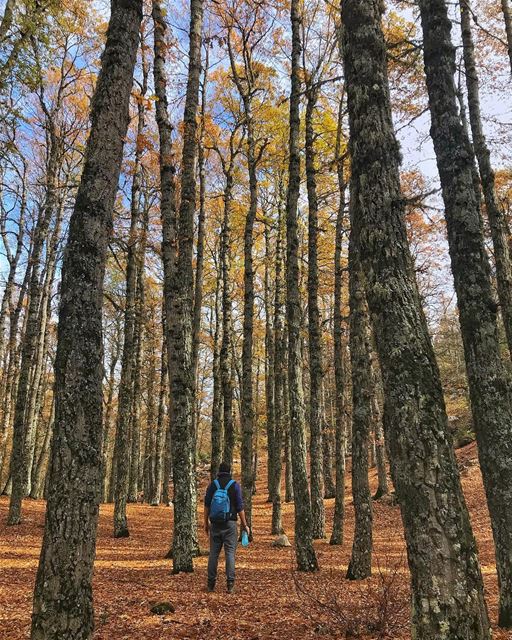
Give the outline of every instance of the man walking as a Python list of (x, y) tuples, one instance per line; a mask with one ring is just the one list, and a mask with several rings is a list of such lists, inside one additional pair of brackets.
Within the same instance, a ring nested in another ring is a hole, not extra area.
[(210, 538), (210, 549), (208, 565), (208, 578), (207, 587), (209, 592), (213, 592), (215, 588), (219, 556), (223, 546), (225, 554), (227, 586), (228, 593), (233, 593), (235, 580), (235, 555), (238, 537), (237, 526), (237, 520), (239, 515), (243, 529), (250, 535), (250, 530), (247, 524), (240, 485), (232, 478), (230, 465), (222, 462), (219, 467), (218, 477), (209, 485), (205, 496), (204, 525), (205, 531)]

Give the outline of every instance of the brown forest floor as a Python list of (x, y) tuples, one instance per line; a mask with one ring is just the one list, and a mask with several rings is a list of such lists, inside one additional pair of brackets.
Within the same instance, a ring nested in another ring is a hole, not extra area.
[[(293, 557), (291, 549), (277, 550), (270, 546), (270, 509), (263, 491), (265, 468), (261, 465), (253, 516), (255, 540), (248, 549), (239, 548), (237, 560), (237, 592), (229, 597), (224, 591), (224, 575), (220, 573), (217, 593), (205, 594), (207, 557), (197, 558), (195, 574), (171, 576), (171, 561), (163, 559), (171, 538), (171, 508), (130, 505), (128, 511), (131, 534), (130, 539), (114, 540), (111, 536), (112, 505), (103, 506), (101, 510), (94, 586), (96, 615), (95, 640), (130, 640), (183, 638), (213, 640), (248, 640), (265, 639), (294, 640), (324, 637), (335, 638), (410, 638), (408, 627), (408, 582), (400, 517), (397, 508), (377, 501), (374, 512), (374, 576), (363, 583), (348, 582), (344, 578), (350, 554), (353, 530), (353, 511), (348, 477), (346, 541), (344, 547), (332, 547), (325, 541), (315, 542), (322, 571), (314, 575), (298, 575), (293, 572)], [(27, 500), (24, 505), (24, 523), (16, 528), (5, 527), (8, 499), (0, 497), (0, 640), (21, 640), (29, 637), (31, 598), (43, 530), (44, 502)], [(465, 492), (478, 542), (490, 614), (493, 622), (497, 615), (497, 588), (490, 528), (474, 444), (458, 452)], [(175, 613), (162, 616), (152, 615), (149, 610), (153, 603), (168, 600), (175, 604)], [(291, 537), (293, 505), (285, 505), (285, 529)], [(494, 639), (512, 640), (512, 633), (495, 629)], [(326, 522), (331, 523), (334, 501), (328, 500)], [(201, 544), (206, 547), (206, 538), (201, 530)], [(372, 471), (372, 485), (377, 480)]]

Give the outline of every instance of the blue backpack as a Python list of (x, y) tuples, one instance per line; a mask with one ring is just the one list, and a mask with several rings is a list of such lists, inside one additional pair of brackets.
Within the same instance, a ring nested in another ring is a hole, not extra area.
[(211, 504), (209, 517), (211, 522), (219, 523), (228, 521), (230, 517), (230, 501), (228, 493), (229, 488), (236, 482), (232, 479), (229, 481), (224, 489), (221, 488), (219, 481), (215, 478), (214, 482), (216, 489)]

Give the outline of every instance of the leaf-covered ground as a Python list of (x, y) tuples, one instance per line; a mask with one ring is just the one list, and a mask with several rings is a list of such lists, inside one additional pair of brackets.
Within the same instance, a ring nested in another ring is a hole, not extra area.
[[(205, 592), (207, 557), (197, 558), (195, 574), (172, 576), (171, 561), (163, 559), (170, 545), (172, 508), (130, 505), (128, 511), (131, 535), (130, 539), (114, 540), (111, 536), (112, 505), (103, 506), (101, 510), (95, 578), (96, 640), (131, 640), (183, 638), (207, 640), (249, 640), (264, 639), (295, 640), (310, 638), (410, 638), (408, 627), (408, 582), (400, 517), (398, 508), (379, 501), (375, 505), (374, 576), (363, 584), (344, 580), (352, 542), (353, 514), (348, 477), (346, 507), (347, 523), (344, 547), (332, 547), (325, 541), (315, 542), (322, 570), (316, 575), (299, 575), (294, 572), (292, 550), (271, 548), (270, 509), (263, 491), (265, 468), (261, 466), (254, 511), (255, 542), (248, 548), (238, 550), (236, 594), (226, 595), (223, 572), (219, 577), (218, 590), (213, 595)], [(9, 499), (0, 497), (0, 639), (21, 640), (29, 637), (31, 598), (43, 530), (44, 502), (26, 500), (24, 507), (24, 523), (18, 527), (5, 527)], [(465, 491), (479, 545), (491, 618), (497, 620), (497, 587), (490, 528), (474, 444), (458, 453)], [(161, 601), (172, 601), (176, 612), (159, 616), (150, 613), (151, 605)], [(285, 505), (285, 529), (292, 539), (292, 505)], [(494, 639), (512, 640), (512, 633), (495, 629)], [(332, 517), (333, 501), (326, 501), (328, 526)], [(201, 546), (206, 547), (206, 539), (201, 530)]]

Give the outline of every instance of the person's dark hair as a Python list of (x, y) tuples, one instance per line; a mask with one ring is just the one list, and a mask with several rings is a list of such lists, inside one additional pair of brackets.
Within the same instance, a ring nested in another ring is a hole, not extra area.
[(219, 473), (230, 473), (231, 471), (231, 467), (229, 463), (223, 462), (219, 465)]

